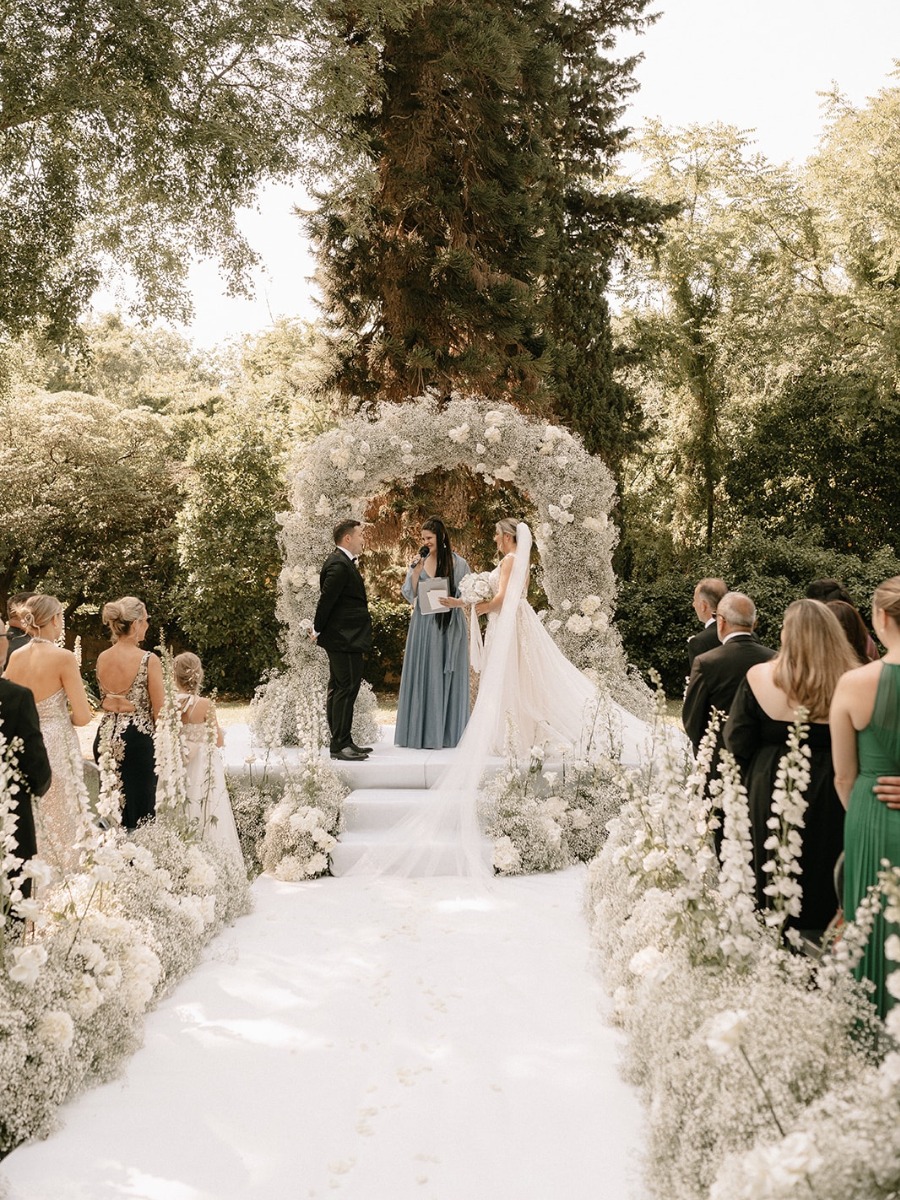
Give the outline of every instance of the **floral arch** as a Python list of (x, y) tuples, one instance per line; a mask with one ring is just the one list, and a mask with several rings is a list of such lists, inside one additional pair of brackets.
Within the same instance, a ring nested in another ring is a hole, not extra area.
[(280, 515), (285, 563), (280, 576), (279, 618), (288, 626), (288, 658), (293, 668), (303, 671), (315, 658), (306, 634), (319, 597), (319, 567), (332, 548), (331, 529), (343, 517), (363, 519), (368, 500), (392, 485), (411, 484), (416, 476), (465, 464), (490, 486), (495, 480), (513, 481), (532, 501), (539, 515), (533, 533), (541, 562), (541, 583), (550, 607), (541, 617), (566, 655), (632, 709), (646, 709), (646, 687), (629, 674), (621, 640), (611, 621), (616, 585), (611, 560), (617, 533), (608, 515), (615, 498), (614, 480), (602, 460), (589, 454), (579, 438), (563, 428), (529, 418), (511, 406), (469, 397), (456, 397), (443, 406), (427, 395), (401, 405), (384, 404), (352, 417), (303, 447), (300, 466), (290, 481), (291, 511)]

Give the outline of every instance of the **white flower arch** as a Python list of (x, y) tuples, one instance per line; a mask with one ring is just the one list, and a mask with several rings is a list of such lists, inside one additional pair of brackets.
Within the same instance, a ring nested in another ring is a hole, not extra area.
[[(392, 485), (411, 485), (416, 476), (464, 465), (481, 475), (488, 487), (496, 480), (510, 481), (529, 496), (539, 515), (533, 533), (541, 561), (541, 583), (550, 607), (543, 616), (548, 628), (569, 658), (607, 686), (627, 707), (645, 709), (647, 690), (629, 675), (621, 641), (611, 622), (616, 586), (611, 560), (617, 533), (608, 515), (615, 498), (615, 483), (603, 461), (587, 452), (580, 438), (563, 428), (529, 418), (510, 405), (458, 396), (443, 406), (427, 395), (400, 405), (384, 404), (352, 417), (303, 447), (300, 465), (290, 481), (291, 511), (280, 515), (285, 564), (280, 576), (279, 618), (288, 626), (289, 658), (296, 669), (311, 661), (307, 633), (318, 599), (320, 566), (332, 548), (331, 529), (344, 517), (363, 519), (369, 499)], [(473, 569), (488, 569), (486, 564), (473, 564)]]

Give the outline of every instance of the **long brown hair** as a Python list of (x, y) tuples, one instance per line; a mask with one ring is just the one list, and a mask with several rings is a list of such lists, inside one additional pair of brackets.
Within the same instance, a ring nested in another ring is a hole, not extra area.
[(781, 634), (781, 648), (774, 662), (773, 681), (787, 696), (792, 704), (807, 710), (809, 721), (822, 721), (827, 719), (834, 690), (841, 675), (859, 665), (837, 618), (822, 601), (802, 599), (790, 604), (785, 612)]

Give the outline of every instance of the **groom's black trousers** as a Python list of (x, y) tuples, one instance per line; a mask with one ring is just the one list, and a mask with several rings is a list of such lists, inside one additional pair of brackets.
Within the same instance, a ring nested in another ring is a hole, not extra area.
[(326, 703), (326, 716), (331, 736), (330, 751), (335, 753), (350, 745), (354, 705), (361, 686), (364, 658), (363, 654), (328, 650), (329, 676)]

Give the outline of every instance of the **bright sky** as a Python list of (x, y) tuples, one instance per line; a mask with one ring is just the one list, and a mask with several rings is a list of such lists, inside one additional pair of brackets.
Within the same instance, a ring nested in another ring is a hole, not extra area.
[[(624, 119), (632, 126), (657, 115), (669, 125), (721, 122), (756, 131), (759, 150), (772, 160), (802, 160), (814, 150), (821, 127), (821, 93), (834, 83), (858, 105), (889, 83), (895, 57), (900, 59), (900, 3), (894, 0), (759, 0), (748, 6), (729, 0), (659, 0), (660, 20), (644, 36), (620, 41), (622, 54), (641, 52), (645, 55), (635, 74), (640, 86)], [(314, 267), (290, 206), (306, 202), (302, 189), (282, 186), (266, 190), (258, 212), (246, 212), (241, 223), (252, 245), (263, 255), (265, 266), (256, 274), (256, 299), (249, 301), (226, 298), (214, 264), (197, 265), (192, 276), (197, 317), (188, 332), (206, 347), (240, 332), (260, 330), (280, 315), (316, 316), (309, 277)]]

